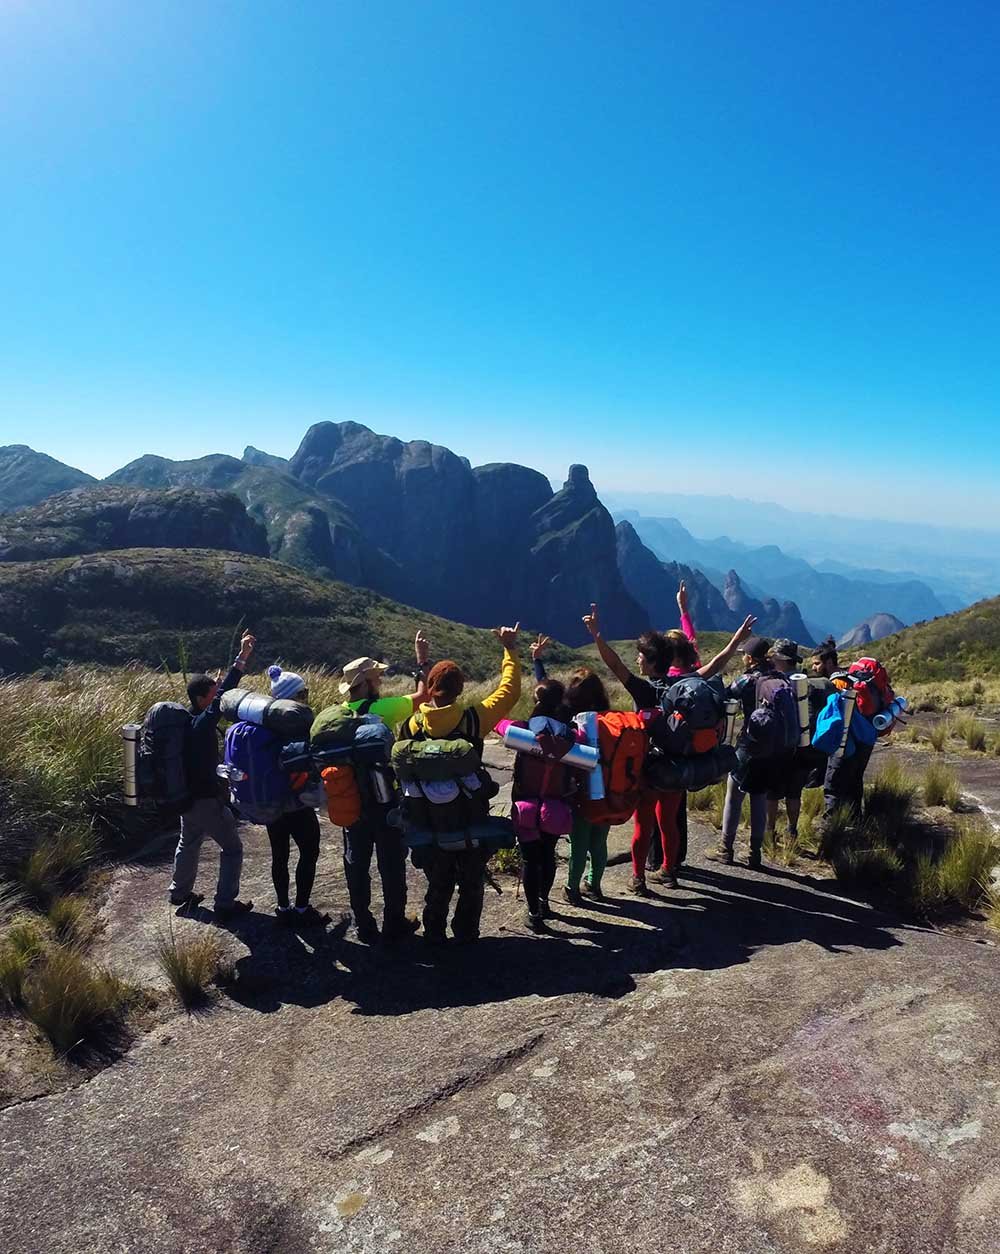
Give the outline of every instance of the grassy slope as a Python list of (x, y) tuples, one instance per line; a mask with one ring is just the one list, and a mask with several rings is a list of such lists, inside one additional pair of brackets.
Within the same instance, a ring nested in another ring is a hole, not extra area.
[[(1000, 676), (1000, 597), (982, 601), (959, 612), (907, 628), (862, 650), (866, 654), (875, 653), (887, 666), (897, 689), (900, 683), (942, 680), (968, 680)], [(848, 656), (856, 655), (858, 651), (848, 651)]]
[[(179, 550), (139, 550), (0, 566), (0, 669), (29, 670), (59, 660), (117, 665), (134, 659), (155, 666), (165, 660), (176, 668), (184, 653), (190, 668), (216, 667), (227, 660), (240, 626), (250, 627), (259, 637), (258, 659), (265, 664), (279, 657), (291, 665), (338, 665), (366, 652), (404, 665), (412, 659), (412, 636), (419, 625), (431, 636), (434, 657), (454, 656), (474, 679), (496, 674), (500, 647), (491, 633), (413, 610), (371, 592), (341, 583), (312, 580), (280, 562), (239, 554), (183, 549)], [(557, 645), (551, 652), (554, 664), (569, 665), (580, 655)]]

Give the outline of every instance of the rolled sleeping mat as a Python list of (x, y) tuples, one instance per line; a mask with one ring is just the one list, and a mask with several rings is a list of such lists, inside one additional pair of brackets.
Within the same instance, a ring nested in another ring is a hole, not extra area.
[(536, 733), (529, 728), (518, 727), (512, 724), (506, 730), (503, 738), (505, 746), (517, 752), (539, 756), (590, 772), (595, 771), (600, 763), (600, 756), (596, 747), (585, 743), (574, 743), (564, 755), (554, 757), (545, 753)]
[(125, 806), (136, 807), (139, 803), (137, 777), (136, 771), (137, 763), (138, 744), (142, 729), (142, 724), (136, 723), (130, 723), (123, 726), (121, 731), (123, 742), (123, 798)]
[(266, 694), (237, 688), (224, 692), (220, 708), (222, 717), (232, 722), (242, 721), (262, 726), (287, 741), (304, 739), (309, 736), (314, 717), (312, 709), (303, 702), (281, 699), (277, 700)]
[(838, 754), (843, 754), (847, 744), (850, 726), (856, 708), (857, 694), (853, 689), (848, 689), (842, 693), (842, 709), (844, 728), (843, 734)]
[(908, 709), (908, 700), (904, 697), (896, 697), (886, 710), (874, 716), (872, 720), (873, 725), (878, 732), (884, 732), (905, 714)]
[(725, 729), (723, 739), (723, 744), (733, 746), (735, 742), (737, 718), (740, 706), (739, 700), (735, 698), (728, 698), (725, 703)]
[[(599, 753), (598, 724), (598, 717), (595, 710), (578, 714), (574, 717), (574, 721), (583, 733), (585, 743)], [(603, 771), (594, 769), (588, 773), (588, 796), (591, 801), (599, 801), (604, 799), (605, 793)]]
[(515, 843), (514, 827), (511, 819), (500, 816), (491, 816), (485, 820), (453, 833), (436, 833), (426, 829), (413, 828), (404, 830), (402, 838), (406, 845), (412, 847), (434, 846), (458, 851), (468, 847), (467, 840), (472, 842), (472, 847), (487, 846), (512, 848)]
[(803, 673), (796, 673), (789, 676), (789, 681), (795, 690), (798, 714), (799, 733), (799, 747), (808, 747), (811, 742), (809, 700), (809, 677)]

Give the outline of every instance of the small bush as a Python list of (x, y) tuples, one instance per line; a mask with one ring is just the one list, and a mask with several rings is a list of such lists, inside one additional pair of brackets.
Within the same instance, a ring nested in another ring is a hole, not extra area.
[(55, 897), (61, 886), (78, 880), (95, 856), (96, 844), (92, 831), (80, 828), (65, 828), (55, 836), (44, 838), (33, 851), (21, 869), (18, 877), (26, 895), (39, 904), (45, 905)]
[(42, 951), (45, 939), (44, 932), (34, 920), (24, 920), (11, 925), (0, 942), (0, 996), (13, 1007), (22, 1004), (24, 987), (31, 966)]
[(189, 1009), (204, 1005), (208, 998), (209, 987), (218, 972), (221, 956), (221, 947), (217, 938), (210, 933), (204, 933), (193, 939), (178, 941), (172, 932), (158, 946), (157, 957), (160, 968), (168, 978), (176, 996), (183, 1006)]
[(834, 866), (838, 880), (851, 890), (878, 896), (887, 894), (896, 888), (903, 873), (904, 865), (902, 860), (894, 850), (883, 844), (876, 844), (866, 848), (844, 848), (834, 857)]
[(91, 905), (85, 898), (75, 895), (57, 897), (50, 907), (47, 916), (56, 938), (60, 943), (72, 945), (84, 945), (92, 936), (94, 929), (94, 918)]
[(968, 909), (975, 907), (984, 895), (983, 885), (988, 883), (992, 873), (1000, 861), (1000, 847), (995, 843), (992, 833), (980, 823), (966, 821), (959, 829), (947, 846), (936, 867), (938, 882), (941, 896), (944, 901)]
[(955, 705), (960, 708), (973, 707), (976, 705), (976, 695), (972, 689), (958, 688), (955, 693)]
[(995, 886), (990, 886), (985, 889), (985, 901), (984, 906), (987, 925), (995, 931), (1000, 931), (1000, 890)]
[(893, 759), (884, 764), (879, 773), (865, 789), (865, 810), (867, 820), (892, 838), (904, 829), (912, 820), (916, 802), (917, 786), (899, 762)]
[(971, 692), (976, 699), (981, 699), (985, 697), (987, 691), (986, 686), (981, 679), (976, 679), (971, 686)]
[(948, 738), (950, 731), (950, 724), (946, 721), (942, 720), (935, 724), (928, 732), (928, 739), (935, 751), (939, 753), (943, 752), (945, 744)]
[(945, 806), (954, 811), (958, 809), (961, 796), (958, 778), (955, 773), (942, 763), (933, 762), (925, 769), (922, 786), (925, 804), (929, 806)]
[(922, 737), (919, 728), (914, 724), (910, 724), (898, 733), (898, 738), (902, 743), (916, 744), (921, 743)]
[(987, 733), (985, 725), (973, 716), (965, 715), (954, 720), (952, 727), (952, 733), (959, 739), (963, 741), (970, 750), (981, 752), (986, 749)]
[(918, 856), (911, 869), (907, 891), (908, 904), (913, 912), (921, 916), (928, 916), (939, 910), (942, 903), (940, 884), (936, 866), (928, 854)]
[(824, 817), (821, 824), (817, 824), (820, 828), (819, 851), (821, 857), (832, 862), (840, 852), (848, 847), (854, 842), (857, 831), (857, 817), (850, 806), (841, 805)]
[(926, 712), (939, 713), (944, 711), (945, 707), (944, 699), (941, 693), (935, 690), (931, 690), (915, 700), (913, 708), (915, 712)]
[(90, 964), (77, 950), (56, 946), (47, 949), (31, 967), (24, 988), (22, 1002), (25, 1015), (43, 1031), (59, 1054), (66, 1054), (80, 1046), (102, 1046), (121, 1028), (125, 1013), (134, 995), (132, 988), (110, 971)]

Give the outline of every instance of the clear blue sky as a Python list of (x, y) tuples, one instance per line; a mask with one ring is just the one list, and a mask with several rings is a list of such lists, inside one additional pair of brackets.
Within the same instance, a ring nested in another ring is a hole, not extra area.
[(258, 0), (4, 0), (0, 5), (2, 222), (0, 234), (0, 442), (27, 442), (100, 475), (145, 451), (185, 457), (252, 444), (288, 455), (313, 420), (354, 418), (385, 432), (442, 441), (475, 461), (518, 459), (561, 479), (570, 460), (587, 461), (599, 487), (718, 491), (800, 505), (1000, 526), (996, 429), (1000, 403), (1000, 7), (994, 3), (610, 2), (263, 3)]

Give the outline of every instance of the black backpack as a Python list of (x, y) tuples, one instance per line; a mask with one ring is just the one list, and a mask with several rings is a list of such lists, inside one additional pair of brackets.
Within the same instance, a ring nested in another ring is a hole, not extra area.
[(142, 800), (164, 809), (179, 812), (184, 809), (190, 800), (185, 764), (185, 744), (191, 716), (187, 707), (175, 702), (157, 702), (146, 714), (139, 737), (136, 756), (136, 779), (138, 796)]
[(720, 744), (720, 728), (725, 716), (725, 687), (719, 678), (706, 679), (696, 674), (678, 677), (661, 696), (662, 717), (651, 723), (650, 732), (654, 746), (668, 757), (689, 757), (711, 752)]

